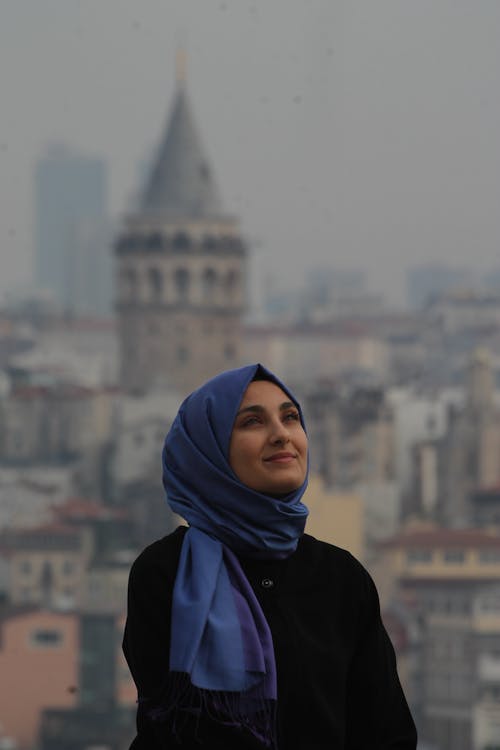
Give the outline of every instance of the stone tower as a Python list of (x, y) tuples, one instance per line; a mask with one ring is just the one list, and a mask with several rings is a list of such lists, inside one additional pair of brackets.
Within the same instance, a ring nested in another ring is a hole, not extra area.
[(121, 384), (129, 392), (143, 392), (157, 385), (166, 385), (186, 394), (217, 372), (238, 365), (242, 318), (245, 302), (244, 286), (246, 249), (240, 233), (237, 220), (224, 214), (213, 174), (202, 147), (186, 91), (185, 79), (178, 61), (177, 88), (168, 124), (137, 210), (126, 218), (115, 247), (117, 278), (117, 312), (121, 359)]

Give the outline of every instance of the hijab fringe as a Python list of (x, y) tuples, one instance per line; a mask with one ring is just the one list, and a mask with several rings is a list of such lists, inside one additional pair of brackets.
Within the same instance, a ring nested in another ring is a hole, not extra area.
[[(221, 725), (247, 730), (269, 750), (277, 750), (276, 717), (276, 701), (256, 695), (254, 691), (234, 692), (202, 689), (192, 685), (188, 673), (170, 672), (165, 690), (160, 700), (149, 707), (145, 707), (145, 712), (150, 720), (161, 723), (168, 722), (173, 735), (180, 740), (187, 724), (195, 717), (198, 721), (203, 716)], [(139, 703), (152, 704), (152, 699), (139, 699)]]

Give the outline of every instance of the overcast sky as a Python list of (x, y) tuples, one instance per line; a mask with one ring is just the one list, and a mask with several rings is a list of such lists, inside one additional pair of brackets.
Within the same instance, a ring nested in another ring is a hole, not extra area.
[(402, 300), (404, 268), (433, 260), (476, 267), (480, 273), (500, 264), (500, 3), (496, 0), (139, 0), (0, 0), (0, 291), (31, 281), (33, 249), (33, 170), (49, 142), (62, 142), (84, 154), (105, 158), (110, 171), (110, 205), (114, 219), (123, 214), (164, 127), (175, 86), (175, 48), (183, 44), (188, 50), (188, 92), (228, 212), (238, 215), (254, 249), (257, 284), (271, 276), (293, 286), (311, 263), (366, 268), (373, 288), (386, 291), (394, 301)]

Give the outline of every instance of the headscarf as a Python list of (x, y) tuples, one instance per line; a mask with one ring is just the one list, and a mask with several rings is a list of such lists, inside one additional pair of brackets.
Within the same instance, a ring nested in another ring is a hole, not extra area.
[(259, 363), (221, 373), (196, 390), (183, 402), (166, 438), (163, 451), (163, 481), (170, 507), (187, 521), (189, 526), (183, 541), (173, 593), (169, 674), (178, 678), (176, 691), (171, 691), (171, 703), (176, 717), (205, 710), (219, 722), (247, 728), (266, 745), (273, 748), (275, 740), (273, 727), (277, 695), (275, 658), (270, 630), (259, 603), (235, 555), (265, 559), (282, 559), (293, 553), (303, 532), (308, 512), (301, 500), (307, 485), (307, 477), (299, 488), (281, 497), (270, 496), (250, 488), (240, 481), (229, 464), (229, 446), (236, 414), (247, 387), (257, 375), (278, 385), (296, 406), (303, 426), (303, 416), (298, 402), (278, 378)]

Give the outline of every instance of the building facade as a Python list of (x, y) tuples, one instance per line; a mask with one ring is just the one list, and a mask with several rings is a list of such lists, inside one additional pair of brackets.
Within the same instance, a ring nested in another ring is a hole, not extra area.
[(408, 527), (384, 545), (386, 578), (392, 578), (395, 588), (392, 594), (404, 607), (414, 626), (415, 636), (408, 693), (422, 740), (441, 750), (485, 750), (498, 746), (500, 735), (498, 700), (500, 693), (500, 674), (498, 655), (500, 651), (500, 540), (496, 532), (470, 529), (446, 529), (423, 525), (419, 527)]

